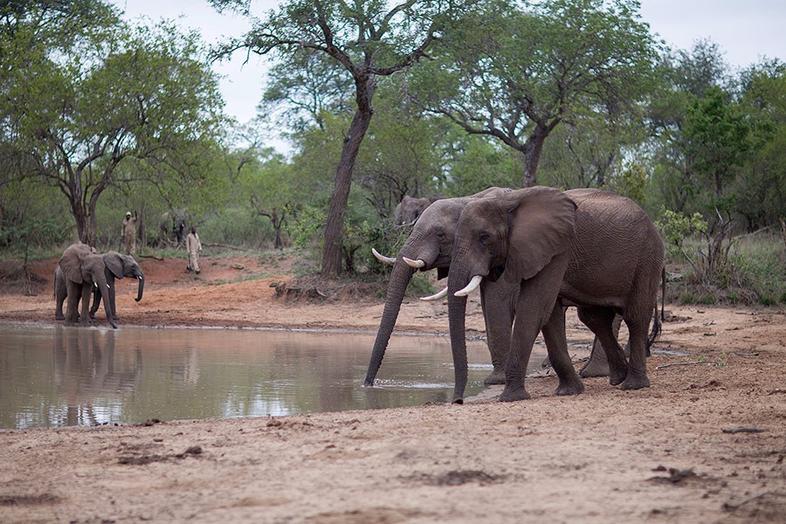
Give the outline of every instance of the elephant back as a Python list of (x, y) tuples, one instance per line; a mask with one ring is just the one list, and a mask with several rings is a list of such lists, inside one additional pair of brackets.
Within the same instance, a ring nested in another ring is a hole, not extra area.
[(86, 257), (90, 256), (93, 251), (91, 247), (84, 243), (78, 242), (70, 246), (64, 251), (63, 255), (59, 261), (59, 266), (67, 280), (81, 285), (85, 280), (82, 269), (83, 263)]

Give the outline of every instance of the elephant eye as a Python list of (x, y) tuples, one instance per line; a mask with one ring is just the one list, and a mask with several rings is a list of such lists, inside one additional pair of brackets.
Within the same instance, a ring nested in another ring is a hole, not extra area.
[(481, 232), (479, 235), (479, 240), (481, 244), (485, 246), (488, 242), (490, 238), (489, 234), (485, 232)]

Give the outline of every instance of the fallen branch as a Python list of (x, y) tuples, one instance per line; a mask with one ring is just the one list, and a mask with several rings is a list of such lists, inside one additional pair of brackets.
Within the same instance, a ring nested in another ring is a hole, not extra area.
[(158, 261), (163, 261), (164, 259), (165, 258), (154, 255), (140, 255), (142, 254), (138, 255), (139, 258), (143, 258), (154, 259)]
[(239, 251), (252, 251), (254, 250), (242, 247), (224, 244), (218, 243), (207, 243), (203, 242), (202, 245), (206, 247), (214, 247), (234, 250)]
[(656, 370), (664, 369), (675, 366), (701, 365), (704, 364), (712, 364), (712, 362), (698, 361), (692, 361), (688, 362), (681, 362), (665, 364), (656, 367)]
[(752, 427), (738, 426), (739, 427), (722, 428), (721, 431), (726, 434), (749, 433), (761, 433), (767, 431), (764, 429), (756, 427)]

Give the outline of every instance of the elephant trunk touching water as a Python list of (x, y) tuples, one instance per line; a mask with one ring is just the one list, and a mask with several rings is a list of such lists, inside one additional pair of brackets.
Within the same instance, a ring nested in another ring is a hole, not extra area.
[[(394, 260), (392, 273), (388, 286), (384, 310), (373, 348), (368, 370), (364, 382), (366, 386), (372, 386), (382, 361), (400, 309), (407, 286), (416, 270), (425, 271), (436, 269), (438, 279), (446, 278), (450, 265), (454, 231), (461, 211), (467, 203), (474, 199), (510, 191), (500, 188), (490, 188), (482, 192), (468, 197), (444, 199), (437, 200), (420, 214), (409, 237), (396, 258), (375, 254), (380, 261), (387, 263)], [(499, 328), (487, 325), (487, 331), (491, 333), (504, 332), (504, 327)], [(498, 373), (492, 375), (496, 377), (502, 376)]]

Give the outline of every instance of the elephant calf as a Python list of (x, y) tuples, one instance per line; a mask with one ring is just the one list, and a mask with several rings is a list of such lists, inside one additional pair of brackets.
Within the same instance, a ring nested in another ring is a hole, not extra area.
[[(103, 299), (107, 320), (113, 328), (117, 327), (115, 323), (116, 306), (115, 299), (115, 279), (130, 276), (138, 279), (138, 291), (136, 301), (142, 300), (144, 285), (144, 274), (132, 256), (111, 251), (105, 254), (98, 254), (90, 247), (82, 243), (77, 243), (68, 247), (61, 258), (55, 273), (56, 320), (65, 318), (68, 323), (75, 323), (79, 320), (84, 326), (93, 317)], [(68, 298), (66, 316), (63, 315), (62, 304)], [(89, 299), (92, 288), (93, 304), (88, 314)], [(82, 315), (78, 314), (77, 310), (80, 300), (82, 301)]]

